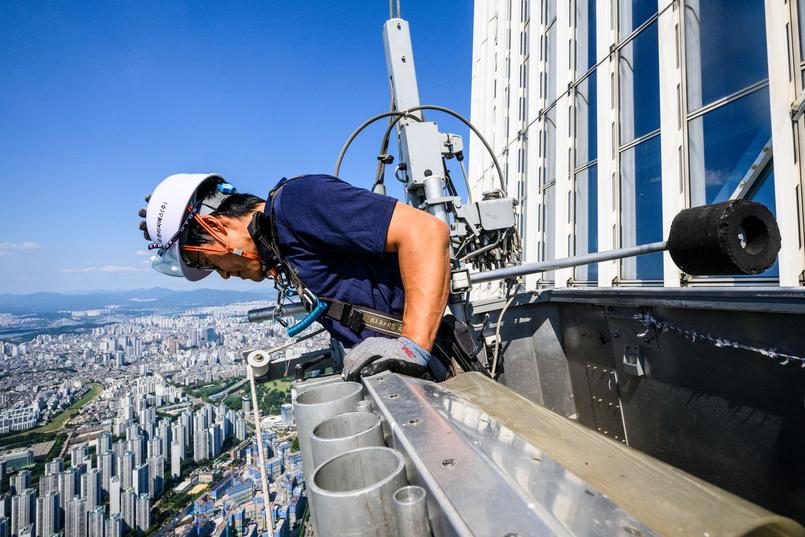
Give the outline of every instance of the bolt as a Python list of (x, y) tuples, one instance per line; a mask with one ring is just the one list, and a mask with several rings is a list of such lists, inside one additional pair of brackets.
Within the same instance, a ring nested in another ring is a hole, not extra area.
[(451, 458), (447, 458), (442, 461), (441, 464), (444, 468), (453, 468), (456, 464), (456, 463), (455, 459)]
[(399, 398), (399, 394), (395, 393), (390, 395), (389, 394), (389, 399), (395, 399)]

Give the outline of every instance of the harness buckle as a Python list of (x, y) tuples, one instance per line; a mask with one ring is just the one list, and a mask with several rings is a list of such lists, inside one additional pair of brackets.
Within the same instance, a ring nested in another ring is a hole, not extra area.
[(349, 304), (344, 303), (342, 307), (338, 321), (353, 332), (359, 335), (364, 323), (362, 313)]

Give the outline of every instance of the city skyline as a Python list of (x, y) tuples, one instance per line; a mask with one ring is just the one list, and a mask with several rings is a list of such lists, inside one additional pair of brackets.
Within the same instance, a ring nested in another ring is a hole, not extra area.
[[(0, 537), (49, 537), (60, 530), (64, 537), (121, 537), (131, 531), (149, 535), (164, 524), (191, 529), (232, 524), (247, 532), (250, 524), (261, 530), (266, 522), (262, 507), (251, 401), (244, 396), (245, 363), (243, 357), (245, 350), (275, 346), (288, 340), (278, 324), (243, 324), (243, 314), (257, 304), (248, 303), (122, 316), (113, 309), (71, 313), (97, 316), (97, 327), (54, 335), (43, 332), (24, 340), (0, 341), (0, 490)], [(264, 416), (263, 431), (268, 454), (267, 467), (279, 537), (284, 536), (301, 519), (304, 503), (301, 456), (292, 450), (291, 414), (270, 396), (275, 389), (269, 385), (257, 398)], [(288, 358), (327, 344), (327, 338), (315, 337), (286, 352)]]

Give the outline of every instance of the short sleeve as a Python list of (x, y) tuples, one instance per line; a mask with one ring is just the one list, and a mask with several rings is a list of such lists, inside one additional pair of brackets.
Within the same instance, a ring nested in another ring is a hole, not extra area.
[(356, 187), (334, 177), (326, 175), (309, 175), (290, 181), (282, 190), (277, 200), (277, 221), (282, 224), (301, 241), (314, 248), (360, 254), (380, 255), (384, 253), (388, 229), (397, 200)]

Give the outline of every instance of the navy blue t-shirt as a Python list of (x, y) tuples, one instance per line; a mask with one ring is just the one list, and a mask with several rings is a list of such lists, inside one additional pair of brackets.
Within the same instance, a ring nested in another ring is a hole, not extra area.
[[(298, 269), (298, 275), (305, 286), (318, 296), (401, 316), (404, 304), (404, 295), (397, 255), (384, 252), (387, 232), (397, 199), (355, 187), (330, 175), (308, 175), (289, 180), (280, 192), (274, 204), (276, 226), (281, 252), (291, 266)], [(370, 330), (363, 329), (359, 335), (333, 319), (323, 316), (318, 320), (334, 337), (349, 347), (368, 337), (383, 335)]]

